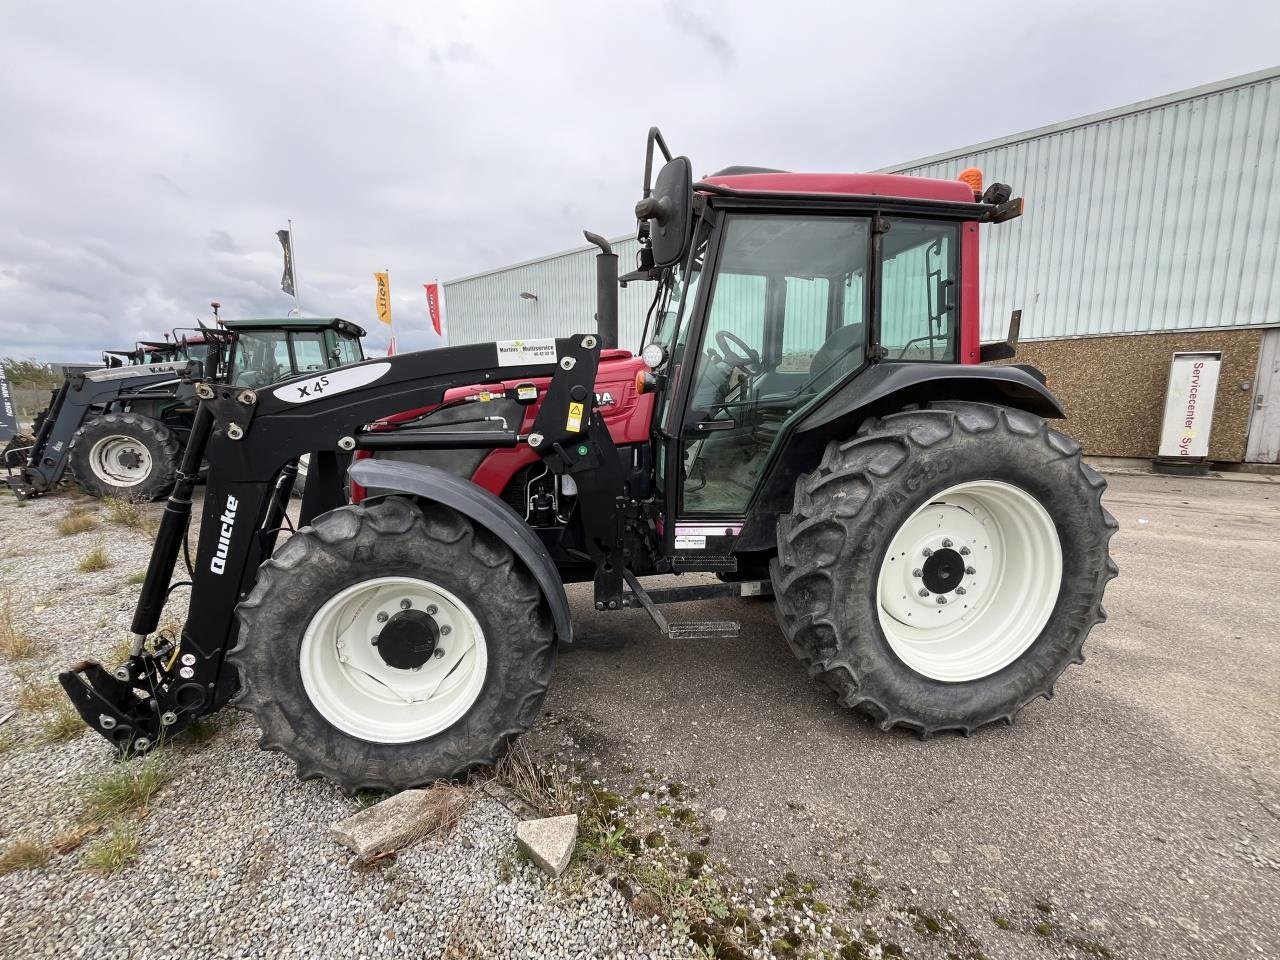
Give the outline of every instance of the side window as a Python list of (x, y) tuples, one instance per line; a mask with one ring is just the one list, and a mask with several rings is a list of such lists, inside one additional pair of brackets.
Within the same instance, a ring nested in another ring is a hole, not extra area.
[(255, 331), (238, 334), (233, 357), (232, 382), (237, 385), (251, 387), (264, 386), (289, 375), (290, 367), (287, 342), (282, 332)]
[(363, 359), (358, 341), (353, 338), (338, 334), (336, 338), (337, 364), (345, 365), (359, 362)]
[(297, 372), (303, 372), (326, 369), (327, 365), (325, 357), (323, 335), (318, 332), (298, 332), (291, 334), (294, 356), (296, 362)]
[(954, 362), (957, 355), (958, 303), (957, 234), (955, 225), (919, 221), (891, 219), (889, 232), (884, 235), (881, 274), (881, 342), (890, 360)]

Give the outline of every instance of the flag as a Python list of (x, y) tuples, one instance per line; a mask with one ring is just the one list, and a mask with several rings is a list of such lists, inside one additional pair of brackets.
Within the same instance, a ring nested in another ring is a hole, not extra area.
[(296, 296), (292, 243), (290, 230), (278, 230), (277, 237), (282, 246), (284, 261), (284, 267), (281, 282), (281, 289), (290, 296)]
[(396, 337), (393, 334), (390, 338), (387, 349), (386, 356), (391, 357), (396, 355), (397, 351)]
[(442, 332), (439, 300), (438, 295), (438, 284), (432, 283), (430, 284), (424, 284), (426, 295), (428, 308), (433, 328), (437, 335), (443, 336)]
[(388, 325), (392, 324), (389, 284), (389, 272), (375, 272), (374, 276), (377, 284), (376, 299), (376, 308), (379, 321)]

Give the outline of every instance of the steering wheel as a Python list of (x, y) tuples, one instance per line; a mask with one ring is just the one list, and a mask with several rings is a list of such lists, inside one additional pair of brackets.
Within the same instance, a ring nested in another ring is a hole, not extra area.
[[(727, 330), (720, 330), (715, 335), (716, 344), (725, 360), (732, 364), (745, 370), (749, 375), (754, 376), (760, 372), (761, 362), (760, 354), (738, 336)], [(737, 348), (741, 348), (741, 353)]]

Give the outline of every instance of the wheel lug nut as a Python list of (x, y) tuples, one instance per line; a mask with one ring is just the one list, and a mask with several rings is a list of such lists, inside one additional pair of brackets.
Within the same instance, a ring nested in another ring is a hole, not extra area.
[(931, 548), (926, 547), (922, 550), (922, 554), (925, 558), (932, 556), (933, 552)]
[(969, 575), (972, 575), (976, 573), (976, 569), (972, 566), (966, 566), (965, 573)]
[(382, 623), (386, 622), (389, 618), (389, 615), (385, 612), (378, 612), (376, 616), (377, 622)]
[(912, 571), (912, 576), (915, 578), (922, 578), (922, 570), (919, 568), (917, 568)]
[(918, 592), (920, 597), (925, 597), (929, 596), (929, 589), (921, 587)]
[(426, 607), (426, 613), (431, 616), (434, 616), (437, 612), (437, 607), (433, 604)]
[(957, 595), (964, 595), (967, 593), (966, 589), (962, 586), (958, 586), (955, 591)]
[(950, 538), (945, 538), (942, 542), (942, 547), (950, 549), (953, 545), (953, 541)]
[(421, 668), (420, 666), (414, 666), (412, 669), (413, 672), (419, 672)]
[(935, 601), (940, 605), (945, 605), (948, 601), (945, 596), (938, 596)]
[(445, 651), (443, 648), (437, 647), (434, 652), (433, 655), (435, 659), (442, 659), (445, 655)]
[(411, 600), (407, 599), (403, 599), (400, 603), (400, 607), (405, 610), (410, 609), (412, 605)]
[(971, 553), (970, 548), (966, 546), (961, 546), (959, 552), (962, 556), (966, 556)]
[(374, 635), (370, 640), (371, 645), (377, 646), (379, 642), (379, 635)]
[(440, 626), (440, 633), (442, 636), (447, 635), (451, 632), (451, 627), (446, 624)]

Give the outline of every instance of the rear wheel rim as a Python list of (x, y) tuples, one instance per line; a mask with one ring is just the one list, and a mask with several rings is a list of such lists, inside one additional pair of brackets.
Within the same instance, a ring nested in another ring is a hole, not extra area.
[(150, 450), (136, 438), (126, 435), (112, 435), (98, 440), (90, 450), (89, 458), (90, 468), (99, 479), (116, 487), (132, 487), (144, 482), (152, 471), (153, 462)]
[[(387, 576), (354, 583), (328, 600), (311, 619), (305, 630), (299, 654), (300, 673), (308, 698), (324, 718), (339, 730), (363, 740), (380, 743), (408, 743), (436, 735), (452, 726), (470, 710), (481, 692), (487, 673), (487, 643), (481, 626), (465, 603), (440, 585), (415, 577)], [(402, 611), (400, 621), (426, 614), (435, 625), (436, 642), (417, 668), (390, 665), (374, 640), (391, 636), (383, 632)]]
[(1048, 621), (1061, 590), (1062, 547), (1052, 517), (1036, 498), (1017, 486), (992, 479), (959, 484), (942, 491), (905, 521), (892, 536), (877, 579), (877, 606), (880, 625), (890, 648), (907, 667), (933, 680), (956, 683), (981, 679), (1003, 670), (1029, 650)]

